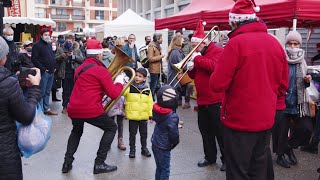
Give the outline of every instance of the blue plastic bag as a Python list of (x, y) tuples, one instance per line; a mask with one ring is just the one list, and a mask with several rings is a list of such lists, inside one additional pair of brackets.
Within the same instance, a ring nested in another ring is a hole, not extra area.
[(51, 133), (52, 119), (47, 116), (45, 116), (39, 104), (36, 109), (35, 117), (34, 118), (31, 124), (27, 126), (23, 126), (23, 125), (17, 122), (16, 122), (18, 134), (18, 146), (22, 154), (25, 158), (28, 158), (32, 155), (39, 152), (44, 149), (47, 144), (47, 143), (50, 138)]

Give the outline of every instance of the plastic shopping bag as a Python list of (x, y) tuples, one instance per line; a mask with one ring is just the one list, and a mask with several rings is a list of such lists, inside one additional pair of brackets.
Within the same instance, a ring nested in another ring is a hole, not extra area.
[(310, 87), (307, 88), (307, 91), (310, 97), (313, 102), (318, 102), (319, 100), (319, 93), (312, 80), (310, 83)]
[(21, 124), (17, 122), (18, 138), (18, 146), (21, 152), (24, 157), (28, 158), (32, 155), (39, 152), (44, 149), (47, 144), (48, 140), (50, 139), (52, 122), (51, 118), (47, 116), (45, 116), (39, 104), (36, 109), (35, 117), (34, 117), (33, 121), (30, 125), (26, 126), (24, 126)]

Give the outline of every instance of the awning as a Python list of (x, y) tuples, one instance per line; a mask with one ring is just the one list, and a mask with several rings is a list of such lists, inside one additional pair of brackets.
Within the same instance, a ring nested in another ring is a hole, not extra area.
[(39, 25), (43, 26), (43, 25), (47, 26), (56, 27), (56, 23), (51, 19), (43, 18), (38, 18), (20, 17), (3, 17), (3, 24), (28, 24)]
[(56, 32), (54, 31), (51, 36), (54, 37), (56, 37), (60, 35), (65, 35), (70, 33), (71, 31), (72, 30), (69, 30), (61, 32)]

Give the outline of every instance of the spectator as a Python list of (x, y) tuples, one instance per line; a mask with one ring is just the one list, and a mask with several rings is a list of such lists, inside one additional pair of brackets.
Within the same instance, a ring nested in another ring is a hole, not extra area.
[(122, 48), (123, 51), (130, 57), (131, 57), (134, 62), (130, 62), (125, 66), (128, 66), (134, 69), (138, 68), (137, 67), (137, 62), (140, 62), (140, 58), (138, 54), (138, 50), (135, 43), (136, 39), (135, 35), (134, 34), (130, 34), (128, 37), (128, 43), (125, 44)]
[(20, 66), (19, 57), (18, 59), (19, 53), (17, 46), (14, 42), (14, 32), (12, 28), (10, 27), (8, 27), (3, 29), (3, 36), (9, 47), (9, 52), (7, 56), (7, 60), (5, 65), (3, 66), (5, 67), (9, 70), (14, 73), (18, 71), (19, 71)]

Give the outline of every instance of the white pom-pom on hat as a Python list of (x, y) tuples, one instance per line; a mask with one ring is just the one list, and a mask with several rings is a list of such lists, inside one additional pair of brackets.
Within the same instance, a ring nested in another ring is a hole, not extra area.
[(255, 12), (260, 12), (260, 7), (258, 6), (254, 7), (253, 8)]
[(204, 20), (202, 23), (203, 27), (204, 26), (207, 24)]

